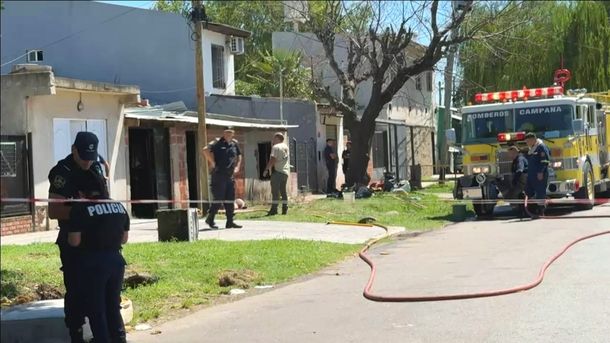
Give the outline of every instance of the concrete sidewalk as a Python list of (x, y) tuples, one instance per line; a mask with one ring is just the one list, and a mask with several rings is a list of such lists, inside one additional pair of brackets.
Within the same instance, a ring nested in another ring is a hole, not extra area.
[[(202, 218), (199, 223), (199, 240), (214, 239), (230, 241), (257, 240), (284, 239), (292, 239), (311, 240), (352, 244), (361, 244), (372, 238), (376, 238), (386, 233), (382, 228), (372, 227), (328, 225), (321, 223), (306, 223), (263, 221), (238, 221), (245, 228), (241, 229), (232, 229), (208, 230)], [(131, 219), (130, 243), (149, 242), (156, 242), (158, 238), (156, 219)], [(54, 242), (57, 236), (57, 230), (46, 231), (0, 237), (0, 245), (21, 245), (46, 242)], [(390, 227), (391, 235), (405, 230), (402, 227)]]

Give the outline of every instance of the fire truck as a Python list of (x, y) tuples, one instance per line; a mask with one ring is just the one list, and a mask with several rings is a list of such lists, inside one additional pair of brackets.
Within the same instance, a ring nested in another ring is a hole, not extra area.
[[(463, 176), (456, 181), (454, 189), (454, 198), (472, 200), (476, 214), (480, 216), (491, 216), (498, 201), (502, 201), (499, 183), (512, 177), (511, 164), (507, 150), (513, 144), (522, 150), (527, 150), (525, 139), (526, 132), (534, 132), (550, 149), (549, 179), (547, 189), (547, 196), (554, 203), (561, 203), (566, 198), (567, 203), (583, 209), (590, 209), (594, 206), (596, 197), (607, 197), (610, 192), (610, 91), (589, 96), (584, 89), (565, 91), (563, 86), (556, 86), (476, 94), (474, 98), (476, 104), (462, 107), (462, 141), (459, 147), (463, 154)], [(452, 134), (449, 129), (447, 133), (448, 143), (452, 140)]]

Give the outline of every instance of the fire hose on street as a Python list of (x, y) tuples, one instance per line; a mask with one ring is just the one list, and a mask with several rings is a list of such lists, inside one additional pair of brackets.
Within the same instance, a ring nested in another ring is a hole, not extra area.
[[(359, 257), (370, 267), (370, 274), (363, 291), (363, 295), (366, 299), (377, 302), (432, 302), (452, 300), (460, 300), (499, 296), (523, 292), (534, 288), (541, 284), (544, 279), (545, 274), (549, 267), (567, 251), (572, 247), (580, 242), (596, 237), (610, 234), (610, 230), (582, 236), (568, 243), (551, 256), (541, 267), (535, 279), (527, 283), (513, 287), (508, 288), (468, 293), (460, 293), (440, 295), (419, 296), (417, 295), (382, 295), (374, 293), (372, 289), (375, 281), (377, 268), (374, 262), (367, 254), (370, 248), (380, 241), (389, 237), (389, 229), (384, 225), (378, 223), (370, 218), (366, 218), (358, 223), (336, 222), (330, 222), (327, 224), (344, 225), (363, 225), (363, 221), (368, 222), (368, 226), (376, 226), (385, 230), (387, 234), (370, 241), (363, 247), (359, 253)], [(598, 218), (596, 217), (571, 216), (567, 217), (543, 216), (540, 218), (549, 219), (563, 218), (567, 219), (578, 218)], [(527, 209), (527, 197), (525, 203)]]

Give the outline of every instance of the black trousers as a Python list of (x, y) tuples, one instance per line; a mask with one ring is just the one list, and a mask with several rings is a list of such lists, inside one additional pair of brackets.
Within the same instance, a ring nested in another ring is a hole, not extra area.
[(271, 183), (272, 201), (271, 212), (277, 213), (278, 206), (280, 202), (280, 195), (281, 197), (282, 210), (284, 214), (288, 208), (287, 183), (288, 179), (288, 175), (275, 171), (271, 174)]
[(234, 216), (235, 186), (234, 176), (216, 172), (212, 174), (211, 183), (211, 188), (214, 201), (210, 207), (208, 218), (212, 222), (222, 205), (224, 206), (226, 213), (228, 223), (232, 223)]
[(332, 193), (336, 191), (337, 166), (336, 165), (332, 166), (331, 165), (327, 165), (328, 172), (327, 189), (327, 193)]
[(78, 266), (80, 259), (79, 255), (75, 248), (69, 246), (59, 245), (61, 265), (62, 265), (60, 269), (63, 273), (63, 279), (66, 291), (64, 298), (64, 312), (65, 316), (64, 320), (67, 328), (71, 330), (76, 330), (82, 327), (85, 322), (84, 318), (85, 316), (82, 303), (78, 298), (81, 276), (79, 275)]
[(125, 268), (125, 261), (119, 251), (113, 252), (98, 252), (84, 253), (80, 270), (82, 274), (83, 288), (81, 292), (84, 306), (84, 311), (89, 320), (95, 343), (118, 342), (126, 342), (126, 333), (120, 311), (121, 293)]

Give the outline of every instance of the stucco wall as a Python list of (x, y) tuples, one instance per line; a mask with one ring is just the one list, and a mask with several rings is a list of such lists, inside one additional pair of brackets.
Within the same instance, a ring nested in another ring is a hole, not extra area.
[[(27, 49), (44, 49), (44, 64), (51, 65), (56, 74), (66, 77), (112, 83), (135, 84), (141, 86), (143, 98), (148, 98), (154, 103), (167, 103), (182, 99), (189, 108), (196, 108), (194, 46), (186, 19), (178, 14), (113, 5), (90, 1), (5, 1), (3, 5), (1, 25), (2, 38), (1, 42), (2, 62), (12, 60), (24, 54)], [(225, 72), (227, 88), (222, 90), (212, 88), (211, 43), (225, 45), (225, 35), (205, 30), (203, 37), (203, 45), (206, 91), (212, 93), (234, 94), (234, 59), (225, 46)], [(26, 62), (25, 56), (1, 68), (2, 75), (10, 72), (12, 65)]]
[(45, 73), (27, 73), (15, 75), (2, 75), (1, 80), (1, 88), (0, 115), (2, 119), (0, 121), (0, 131), (2, 135), (24, 135), (27, 131), (26, 112), (27, 114), (26, 101), (28, 96), (51, 94), (55, 90), (51, 86), (53, 79), (53, 74), (49, 72)]
[(57, 163), (54, 159), (53, 118), (76, 119), (106, 119), (107, 146), (108, 150), (106, 158), (111, 165), (110, 176), (110, 189), (112, 197), (118, 199), (130, 199), (127, 187), (127, 162), (128, 156), (124, 144), (120, 144), (123, 137), (123, 122), (122, 115), (123, 107), (120, 103), (120, 96), (82, 93), (82, 101), (85, 105), (83, 111), (78, 112), (75, 105), (79, 100), (79, 93), (58, 89), (56, 95), (36, 96), (29, 98), (27, 105), (28, 119), (32, 136), (32, 159), (34, 164), (33, 173), (35, 197), (47, 198), (49, 186), (48, 177), (49, 170)]

